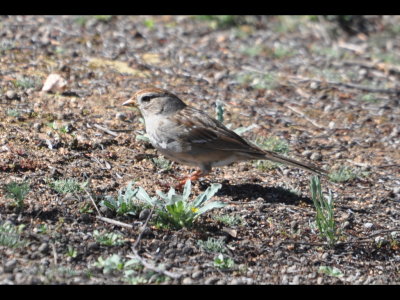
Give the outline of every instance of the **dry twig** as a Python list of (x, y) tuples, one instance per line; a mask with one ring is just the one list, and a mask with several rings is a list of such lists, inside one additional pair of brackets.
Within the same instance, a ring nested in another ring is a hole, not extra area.
[(118, 221), (108, 218), (100, 216), (96, 216), (96, 218), (101, 220), (105, 222), (111, 223), (111, 224), (127, 228), (132, 229), (133, 227), (132, 225), (122, 222)]
[(318, 128), (323, 129), (325, 129), (325, 126), (321, 125), (314, 120), (310, 118), (303, 112), (296, 108), (289, 105), (285, 106), (294, 112), (298, 114), (308, 121), (313, 125)]
[(115, 132), (97, 124), (93, 124), (93, 126), (100, 130), (105, 132), (116, 137), (117, 136), (119, 135)]
[(181, 278), (183, 275), (184, 274), (179, 274), (168, 271), (155, 266), (156, 265), (151, 264), (141, 257), (138, 254), (136, 250), (133, 250), (133, 255), (127, 255), (128, 258), (131, 258), (136, 259), (145, 267), (158, 273), (160, 273), (172, 278), (177, 279)]

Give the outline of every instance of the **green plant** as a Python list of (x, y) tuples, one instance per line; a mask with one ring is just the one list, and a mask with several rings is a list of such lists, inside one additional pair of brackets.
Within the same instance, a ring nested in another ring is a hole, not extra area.
[(115, 233), (98, 232), (100, 231), (94, 229), (93, 236), (98, 243), (102, 245), (109, 246), (117, 246), (121, 245), (125, 243), (123, 236), (123, 235)]
[(321, 273), (325, 274), (329, 276), (338, 277), (342, 277), (344, 275), (342, 271), (335, 267), (325, 266), (320, 266), (318, 270), (319, 273)]
[(59, 132), (65, 134), (71, 133), (72, 129), (73, 128), (69, 125), (66, 125), (59, 127), (55, 121), (53, 121), (48, 123), (47, 122), (47, 126), (54, 130)]
[(1, 56), (5, 52), (14, 48), (15, 46), (15, 41), (10, 40), (6, 39), (2, 39), (2, 41), (0, 41), (0, 52)]
[(224, 105), (222, 101), (218, 100), (216, 102), (216, 118), (219, 122), (223, 123), (224, 119)]
[[(113, 211), (118, 215), (136, 215), (143, 207), (144, 209), (143, 201), (136, 201), (138, 196), (141, 200), (145, 200), (147, 204), (148, 203), (153, 203), (153, 201), (141, 187), (134, 189), (132, 189), (133, 182), (130, 182), (127, 187), (119, 190), (118, 194), (117, 199), (111, 196), (106, 196), (105, 199), (100, 202), (100, 206), (106, 207)], [(146, 194), (149, 199), (146, 198), (144, 199), (141, 198), (143, 194)]]
[(222, 239), (217, 239), (210, 237), (205, 241), (199, 239), (197, 243), (199, 245), (198, 246), (205, 251), (215, 253), (222, 253), (226, 252), (225, 243)]
[(329, 190), (329, 197), (325, 198), (322, 191), (320, 180), (318, 176), (312, 176), (310, 180), (310, 187), (311, 195), (314, 206), (316, 210), (316, 224), (322, 238), (326, 239), (330, 247), (334, 246), (338, 238), (336, 231), (336, 226), (334, 216), (334, 201), (333, 196), (331, 190)]
[(79, 212), (81, 213), (85, 213), (89, 214), (94, 212), (93, 211), (92, 206), (88, 203), (84, 203), (80, 205)]
[(77, 192), (83, 191), (84, 189), (88, 184), (88, 182), (81, 183), (76, 180), (76, 179), (72, 178), (70, 179), (66, 179), (54, 180), (54, 181), (50, 183), (50, 187), (55, 191), (60, 194), (74, 193)]
[(99, 257), (97, 262), (93, 265), (102, 269), (104, 274), (109, 274), (112, 272), (123, 272), (123, 279), (129, 283), (134, 284), (143, 283), (147, 283), (147, 281), (143, 276), (138, 276), (137, 272), (143, 269), (143, 267), (140, 262), (136, 259), (125, 260), (117, 254), (114, 254), (105, 259)]
[(365, 173), (359, 172), (349, 167), (345, 166), (343, 168), (342, 166), (339, 170), (331, 172), (329, 175), (329, 179), (334, 182), (344, 182), (352, 180), (360, 176), (364, 176), (368, 175), (368, 172), (363, 172)]
[(220, 269), (227, 270), (227, 269), (231, 269), (235, 264), (233, 260), (233, 259), (220, 253), (214, 259), (214, 266)]
[(243, 16), (227, 15), (197, 15), (196, 18), (203, 21), (207, 21), (210, 27), (214, 29), (223, 29), (236, 26), (241, 24), (244, 21)]
[(21, 114), (19, 110), (13, 109), (7, 109), (6, 113), (8, 116), (16, 118), (20, 116)]
[(71, 246), (69, 245), (66, 252), (66, 255), (72, 258), (76, 258), (78, 254), (77, 250)]
[(373, 93), (369, 93), (367, 94), (359, 95), (361, 96), (357, 98), (359, 98), (363, 101), (365, 101), (375, 103), (379, 102), (379, 98), (374, 94)]
[(10, 182), (12, 183), (6, 184), (3, 188), (7, 197), (10, 198), (14, 199), (15, 203), (14, 203), (16, 207), (21, 208), (24, 206), (24, 199), (30, 189), (29, 184), (26, 182), (20, 183), (14, 182)]
[(147, 28), (152, 29), (155, 27), (155, 23), (153, 19), (147, 19), (143, 21), (143, 23)]
[(141, 134), (137, 134), (135, 138), (136, 141), (141, 141), (145, 143), (150, 143), (150, 140), (147, 134), (148, 133), (145, 133)]
[(104, 259), (101, 257), (98, 258), (98, 260), (94, 265), (102, 269), (104, 274), (108, 274), (112, 272), (113, 271), (121, 271), (126, 267), (126, 263), (119, 255), (115, 254), (112, 255), (108, 257), (109, 258)]
[(42, 83), (37, 78), (29, 77), (22, 77), (13, 81), (14, 87), (23, 89), (25, 90), (30, 88), (34, 88), (40, 85)]
[(112, 20), (113, 16), (114, 15), (95, 15), (94, 18), (98, 21), (106, 23)]
[(220, 208), (227, 205), (218, 201), (208, 202), (221, 187), (221, 184), (213, 184), (204, 192), (196, 197), (193, 201), (189, 201), (189, 197), (191, 193), (191, 180), (186, 181), (182, 195), (176, 194), (175, 188), (170, 188), (168, 194), (165, 194), (160, 191), (156, 191), (161, 200), (156, 202), (157, 208), (157, 215), (161, 225), (171, 226), (174, 228), (190, 227), (198, 217), (206, 212), (215, 208)]
[(280, 46), (278, 46), (273, 49), (273, 57), (279, 59), (292, 56), (295, 54), (295, 51), (286, 47)]
[(240, 216), (224, 215), (219, 215), (221, 216), (216, 216), (213, 218), (217, 221), (229, 226), (235, 226), (240, 225), (244, 223), (244, 221)]
[(167, 171), (171, 169), (172, 167), (172, 162), (170, 160), (160, 157), (158, 158), (152, 158), (151, 160), (154, 165), (158, 168), (162, 170)]
[(279, 79), (275, 74), (269, 73), (262, 74), (257, 72), (239, 72), (236, 78), (238, 82), (242, 85), (249, 86), (255, 89), (269, 89), (271, 90), (276, 88), (280, 85)]
[(21, 238), (20, 234), (25, 226), (26, 225), (22, 225), (16, 226), (8, 222), (5, 222), (0, 225), (0, 244), (1, 246), (5, 246), (10, 248), (14, 248), (24, 246), (27, 242)]
[(37, 227), (36, 231), (37, 233), (42, 234), (47, 234), (48, 228), (46, 224), (41, 224)]

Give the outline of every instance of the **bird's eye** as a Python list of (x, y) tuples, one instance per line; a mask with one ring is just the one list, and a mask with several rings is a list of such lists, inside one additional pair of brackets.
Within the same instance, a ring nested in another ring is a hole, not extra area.
[(151, 98), (150, 96), (143, 96), (141, 100), (143, 101), (141, 102), (148, 102), (152, 99)]

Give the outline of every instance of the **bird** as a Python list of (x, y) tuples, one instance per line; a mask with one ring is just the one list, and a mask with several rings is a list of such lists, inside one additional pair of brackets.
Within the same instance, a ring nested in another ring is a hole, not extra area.
[(327, 176), (326, 171), (309, 163), (295, 160), (270, 151), (263, 150), (249, 142), (203, 111), (186, 104), (177, 96), (168, 90), (154, 87), (137, 90), (131, 98), (121, 104), (125, 106), (138, 107), (144, 119), (146, 132), (153, 147), (166, 157), (178, 163), (199, 168), (194, 173), (179, 182), (182, 186), (189, 178), (192, 182), (210, 173), (213, 167), (229, 165), (235, 162), (251, 160), (268, 160), (289, 165), (300, 168), (318, 175)]

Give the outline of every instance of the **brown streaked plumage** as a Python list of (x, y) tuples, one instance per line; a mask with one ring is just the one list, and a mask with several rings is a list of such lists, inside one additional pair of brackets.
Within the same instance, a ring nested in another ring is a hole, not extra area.
[(128, 106), (138, 106), (145, 120), (146, 131), (153, 146), (163, 154), (172, 160), (183, 164), (195, 166), (201, 169), (190, 179), (195, 179), (210, 172), (212, 167), (227, 165), (237, 161), (264, 159), (297, 167), (317, 174), (326, 176), (326, 172), (320, 168), (309, 163), (299, 161), (285, 157), (270, 151), (263, 150), (248, 142), (218, 121), (204, 112), (187, 105), (175, 95), (166, 90), (157, 88), (146, 88), (136, 92), (132, 98), (122, 104)]

